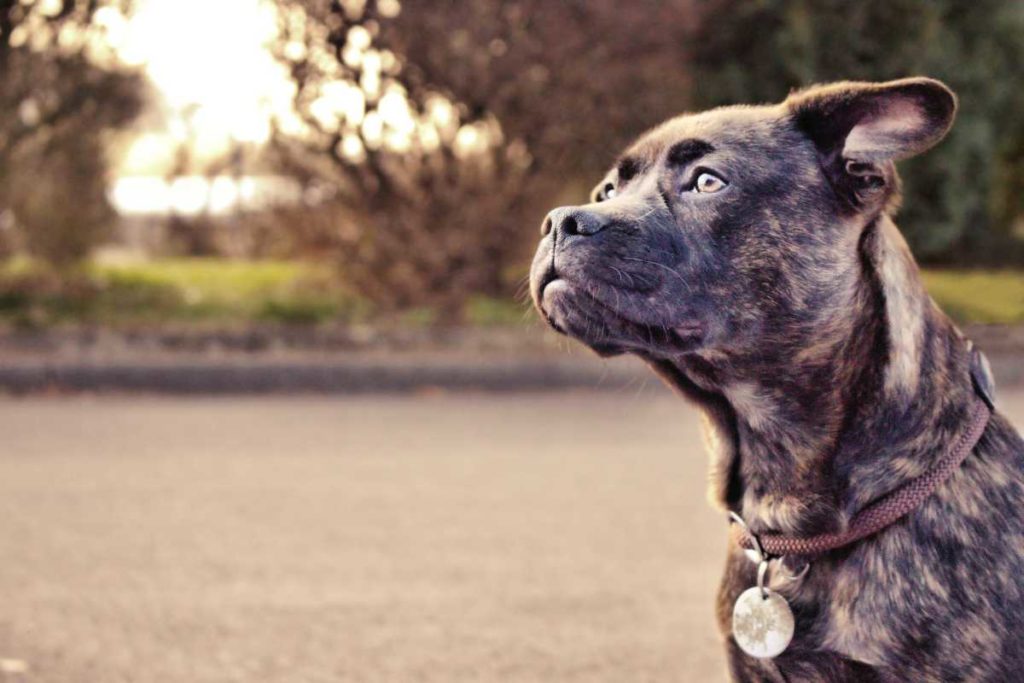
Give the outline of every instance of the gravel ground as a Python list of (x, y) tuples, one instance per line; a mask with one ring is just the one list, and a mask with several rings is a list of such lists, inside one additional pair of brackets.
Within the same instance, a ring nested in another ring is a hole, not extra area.
[[(641, 390), (630, 393), (474, 394), (331, 398), (70, 398), (0, 402), (0, 681), (54, 682), (485, 681), (712, 681), (725, 677), (712, 619), (713, 595), (725, 547), (725, 522), (704, 503), (705, 462), (695, 412), (665, 393)], [(1003, 410), (1024, 423), (1024, 390), (1003, 395)]]

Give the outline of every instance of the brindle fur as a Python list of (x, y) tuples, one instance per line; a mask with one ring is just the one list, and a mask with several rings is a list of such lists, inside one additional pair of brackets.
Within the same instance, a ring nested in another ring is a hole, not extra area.
[[(557, 208), (547, 219), (530, 278), (535, 302), (551, 325), (603, 354), (635, 353), (705, 413), (712, 455), (710, 496), (715, 505), (740, 512), (753, 531), (806, 535), (843, 529), (864, 505), (924, 472), (964, 432), (973, 394), (967, 342), (926, 294), (911, 254), (891, 219), (900, 198), (894, 162), (938, 143), (952, 123), (957, 101), (950, 91), (937, 81), (920, 78), (879, 84), (843, 83), (796, 92), (780, 105), (731, 107), (675, 118), (645, 134), (626, 152), (586, 206)], [(742, 654), (730, 637), (731, 607), (739, 593), (755, 584), (755, 567), (736, 547), (730, 550), (718, 600), (718, 615), (735, 681), (1010, 681), (1024, 678), (1024, 442), (1007, 420), (996, 412), (965, 464), (913, 513), (867, 540), (814, 559), (806, 579), (786, 583), (777, 569), (772, 584), (794, 608), (798, 628), (792, 645), (776, 660), (760, 661)], [(703, 195), (688, 190), (696, 165), (713, 171), (729, 183), (721, 192)]]

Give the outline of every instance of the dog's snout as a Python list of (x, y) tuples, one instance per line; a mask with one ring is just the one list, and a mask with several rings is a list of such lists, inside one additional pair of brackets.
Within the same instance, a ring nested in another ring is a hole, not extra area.
[(550, 212), (542, 225), (542, 236), (546, 236), (553, 231), (558, 236), (569, 236), (573, 235), (588, 236), (596, 234), (607, 227), (610, 223), (609, 218), (601, 214), (578, 207), (561, 207)]

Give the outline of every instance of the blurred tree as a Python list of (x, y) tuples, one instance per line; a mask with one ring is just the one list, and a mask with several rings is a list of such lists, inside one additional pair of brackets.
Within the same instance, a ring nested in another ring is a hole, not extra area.
[(77, 129), (49, 133), (43, 143), (22, 146), (12, 157), (13, 164), (3, 188), (9, 206), (20, 229), (21, 240), (29, 253), (58, 268), (72, 265), (87, 255), (93, 247), (105, 238), (116, 217), (106, 198), (107, 185), (103, 160), (105, 151), (98, 135), (82, 135)]
[[(686, 98), (685, 36), (692, 22), (691, 0), (639, 0), (625, 13), (617, 3), (470, 0), (442, 2), (279, 0), (281, 33), (278, 55), (291, 68), (301, 124), (279, 123), (276, 147), (291, 171), (312, 183), (326, 181), (342, 266), (349, 283), (381, 305), (396, 307), (439, 305), (454, 316), (469, 295), (508, 293), (511, 272), (521, 269), (544, 211), (569, 190), (579, 201), (624, 142), (648, 126), (680, 110)], [(650, 31), (651, 23), (667, 29)]]
[[(450, 320), (458, 317), (463, 301), (471, 294), (500, 292), (509, 235), (499, 228), (518, 192), (493, 190), (516, 187), (525, 164), (522, 153), (504, 145), (498, 123), (486, 111), (471, 116), (401, 67), (399, 59), (380, 39), (380, 23), (391, 15), (388, 3), (343, 4), (313, 0), (282, 3), (280, 57), (288, 64), (297, 87), (295, 102), (299, 120), (280, 122), (274, 148), (287, 172), (303, 180), (317, 200), (317, 213), (331, 218), (313, 223), (328, 230), (346, 280), (353, 289), (387, 310), (432, 305)], [(311, 242), (319, 249), (326, 240), (312, 236)]]
[(112, 55), (102, 39), (104, 12), (125, 11), (124, 4), (99, 0), (0, 0), (0, 206), (11, 212), (22, 242), (34, 256), (61, 267), (81, 259), (106, 233), (114, 217), (106, 196), (107, 176), (104, 135), (134, 119), (140, 108), (140, 79), (118, 68)]
[(429, 3), (406, 2), (396, 19), (382, 24), (382, 32), (420, 79), (449, 94), (471, 113), (487, 112), (495, 116), (510, 139), (522, 141), (531, 154), (531, 171), (547, 184), (567, 174), (584, 182), (588, 191), (623, 147), (647, 128), (683, 111), (690, 99), (689, 39), (698, 17), (694, 0), (637, 0), (626, 5), (608, 0), (505, 0), (448, 0)]
[(1013, 239), (1024, 217), (1024, 95), (1020, 80), (1024, 54), (1024, 3), (997, 0), (863, 0), (853, 3), (836, 0), (717, 0), (704, 6), (705, 17), (693, 40), (694, 99), (700, 107), (740, 102), (775, 102), (791, 89), (822, 81), (891, 79), (911, 75), (929, 75), (946, 81), (960, 95), (960, 116), (948, 139), (928, 154), (904, 163), (905, 209), (900, 223), (920, 258), (934, 262), (1022, 262), (1022, 243)]

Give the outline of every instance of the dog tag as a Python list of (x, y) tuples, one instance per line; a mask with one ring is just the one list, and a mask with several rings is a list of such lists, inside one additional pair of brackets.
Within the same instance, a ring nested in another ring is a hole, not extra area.
[(768, 589), (755, 586), (742, 593), (736, 601), (733, 612), (732, 632), (736, 642), (745, 653), (756, 658), (771, 658), (780, 654), (787, 648), (793, 637), (795, 628), (794, 615), (786, 600), (780, 595)]

